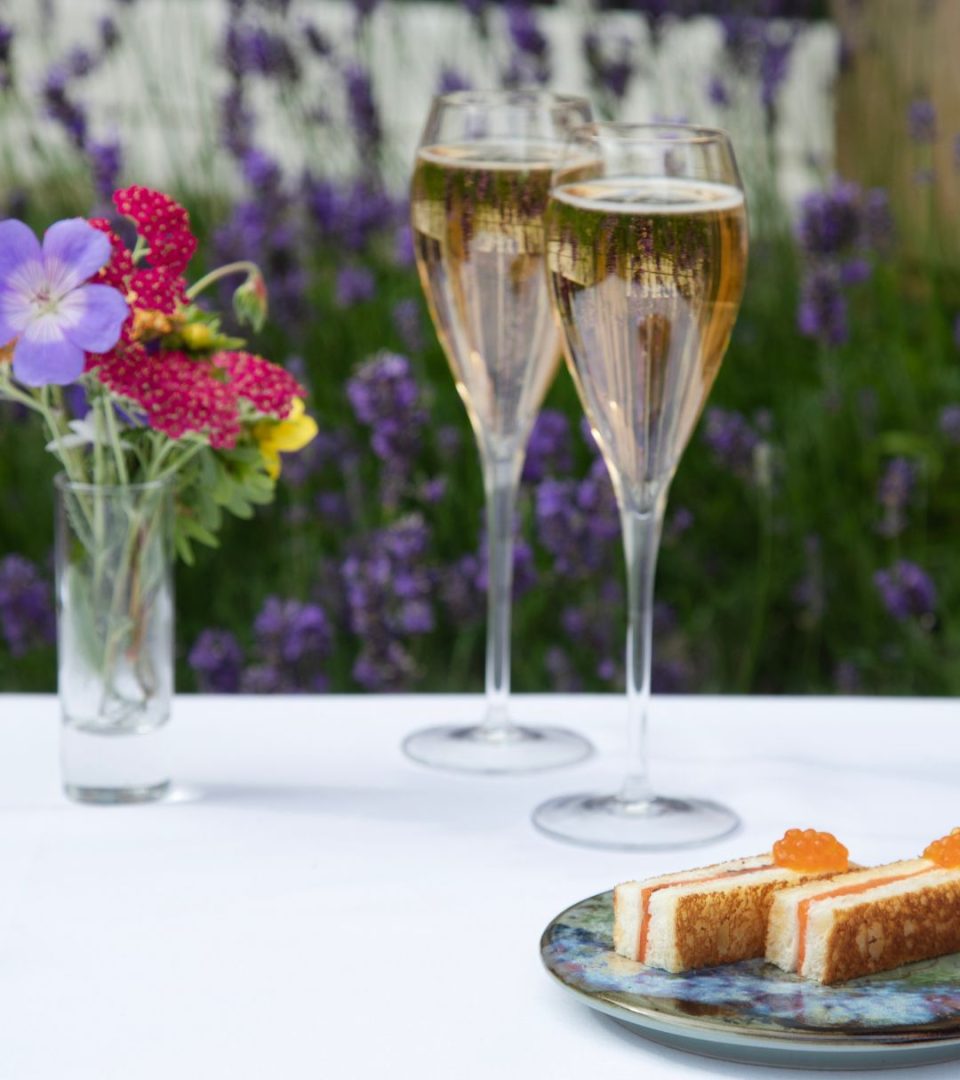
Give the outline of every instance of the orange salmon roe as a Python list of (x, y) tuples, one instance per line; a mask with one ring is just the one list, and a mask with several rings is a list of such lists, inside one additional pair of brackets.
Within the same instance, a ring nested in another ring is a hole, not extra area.
[(813, 830), (789, 829), (780, 840), (775, 843), (772, 850), (774, 864), (780, 867), (801, 872), (842, 872), (849, 869), (849, 850), (830, 833)]
[(932, 842), (923, 852), (923, 857), (932, 861), (941, 867), (949, 869), (960, 868), (960, 828), (954, 828), (949, 834)]

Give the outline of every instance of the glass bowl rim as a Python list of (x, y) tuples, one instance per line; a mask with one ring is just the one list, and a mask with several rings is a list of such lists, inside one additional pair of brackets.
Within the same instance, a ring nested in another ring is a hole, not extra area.
[(723, 129), (701, 125), (672, 122), (633, 122), (600, 120), (588, 122), (571, 129), (569, 136), (570, 140), (596, 141), (605, 134), (617, 136), (623, 142), (646, 143), (652, 145), (689, 145), (713, 143), (732, 145), (728, 132)]

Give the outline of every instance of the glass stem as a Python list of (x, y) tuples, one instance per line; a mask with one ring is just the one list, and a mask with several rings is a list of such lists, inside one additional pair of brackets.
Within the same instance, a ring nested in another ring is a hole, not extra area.
[(618, 798), (628, 803), (644, 802), (653, 797), (648, 775), (647, 724), (651, 690), (653, 609), (655, 574), (667, 492), (665, 486), (651, 505), (641, 510), (628, 506), (622, 507), (621, 514), (626, 561), (628, 604), (628, 627), (626, 657), (627, 723), (627, 774)]
[(483, 727), (491, 731), (512, 727), (508, 711), (508, 701), (510, 690), (511, 617), (512, 599), (514, 516), (519, 475), (516, 456), (506, 457), (484, 457), (484, 481), (486, 494), (488, 605), (485, 690), (486, 706)]

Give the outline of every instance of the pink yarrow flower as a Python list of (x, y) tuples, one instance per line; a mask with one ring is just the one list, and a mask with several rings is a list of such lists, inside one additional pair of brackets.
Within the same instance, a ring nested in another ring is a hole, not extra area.
[(27, 386), (66, 385), (76, 380), (84, 372), (85, 352), (101, 353), (115, 347), (130, 309), (120, 292), (112, 286), (88, 283), (111, 258), (111, 244), (106, 236), (80, 218), (59, 221), (46, 231), (42, 245), (27, 225), (17, 219), (0, 220), (0, 348), (13, 344), (13, 372), (16, 379)]

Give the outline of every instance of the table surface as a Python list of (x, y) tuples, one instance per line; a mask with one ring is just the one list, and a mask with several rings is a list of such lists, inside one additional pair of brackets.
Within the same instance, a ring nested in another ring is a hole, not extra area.
[[(657, 1047), (583, 1007), (553, 984), (539, 964), (538, 941), (545, 923), (569, 904), (621, 880), (762, 850), (788, 826), (810, 824), (837, 832), (863, 863), (900, 859), (957, 823), (958, 702), (938, 700), (666, 698), (655, 701), (652, 738), (655, 783), (663, 793), (708, 794), (736, 806), (745, 823), (738, 834), (695, 853), (640, 855), (583, 850), (544, 839), (529, 823), (530, 808), (553, 793), (613, 785), (621, 746), (623, 703), (614, 697), (521, 697), (514, 708), (520, 720), (573, 726), (595, 740), (599, 754), (584, 765), (531, 777), (463, 777), (428, 770), (406, 761), (397, 748), (402, 735), (424, 724), (473, 721), (481, 705), (472, 697), (178, 698), (175, 709), (177, 798), (141, 807), (85, 807), (66, 802), (58, 790), (58, 709), (52, 697), (0, 696), (0, 850), (5, 861), (0, 903), (0, 1079), (5, 1080), (221, 1080), (327, 1078), (604, 1078), (774, 1077), (777, 1070), (717, 1062)], [(922, 1077), (956, 1077), (956, 1064), (914, 1069)]]

